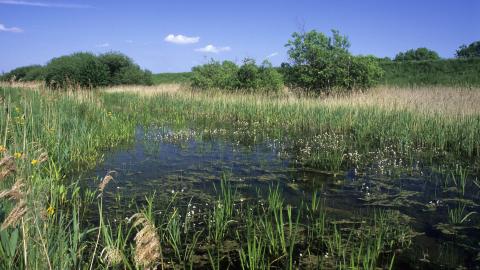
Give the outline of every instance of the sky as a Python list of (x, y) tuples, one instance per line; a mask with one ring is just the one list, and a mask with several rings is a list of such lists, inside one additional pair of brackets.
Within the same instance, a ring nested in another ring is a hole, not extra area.
[(480, 40), (480, 0), (406, 0), (402, 1), (386, 0), (339, 0), (335, 1), (301, 0), (252, 1), (176, 0), (165, 1), (127, 0), (68, 1), (50, 0), (0, 0), (0, 73), (21, 66), (33, 64), (45, 64), (54, 57), (81, 51), (100, 53), (112, 51), (122, 52), (134, 59), (139, 65), (156, 73), (189, 71), (193, 66), (206, 63), (211, 59), (220, 60), (230, 60), (240, 63), (245, 57), (254, 58), (259, 62), (268, 59), (275, 65), (288, 61), (287, 50), (284, 45), (295, 31), (314, 30), (329, 33), (332, 28), (348, 36), (351, 43), (350, 51), (354, 54), (373, 55), (380, 57), (394, 57), (398, 52), (423, 46), (436, 51), (444, 58), (453, 57), (456, 49), (461, 45)]

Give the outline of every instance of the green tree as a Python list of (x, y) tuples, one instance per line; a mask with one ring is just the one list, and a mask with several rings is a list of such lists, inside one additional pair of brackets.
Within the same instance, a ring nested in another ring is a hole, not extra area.
[(109, 75), (108, 78), (108, 84), (112, 85), (125, 84), (144, 84), (149, 85), (153, 84), (153, 79), (150, 71), (142, 70), (139, 66), (135, 64), (133, 60), (127, 56), (121, 53), (117, 52), (107, 52), (109, 53), (102, 54), (97, 57), (107, 67)]
[(396, 55), (394, 59), (394, 61), (412, 61), (433, 60), (437, 60), (441, 59), (437, 52), (428, 49), (424, 47), (420, 48), (414, 49), (411, 49), (405, 52), (401, 52)]
[(255, 60), (247, 58), (243, 62), (242, 66), (238, 67), (234, 62), (228, 61), (224, 61), (221, 63), (217, 61), (212, 61), (204, 65), (194, 67), (192, 70), (191, 84), (193, 88), (202, 89), (238, 90), (269, 92), (273, 92), (280, 91), (283, 87), (283, 81), (280, 73), (274, 69), (268, 61), (264, 62), (261, 66), (256, 65)]
[(15, 81), (28, 81), (43, 80), (44, 76), (44, 68), (40, 65), (28, 65), (30, 66), (25, 66), (17, 68), (14, 69), (7, 73), (2, 76), (2, 80), (10, 81), (14, 80)]
[(52, 59), (46, 66), (45, 77), (45, 81), (48, 86), (54, 89), (80, 86), (81, 87), (95, 87), (108, 85), (109, 80), (108, 69), (94, 54), (81, 52), (82, 53), (77, 53)]
[(467, 46), (462, 44), (456, 52), (456, 57), (459, 58), (480, 58), (480, 41), (477, 41), (472, 43)]
[(283, 64), (281, 69), (285, 75), (287, 82), (292, 86), (316, 92), (343, 90), (364, 89), (368, 88), (376, 83), (382, 72), (377, 62), (370, 57), (352, 56), (348, 50), (350, 46), (350, 42), (346, 36), (341, 36), (338, 30), (332, 30), (332, 35), (328, 36), (323, 33), (313, 30), (305, 33), (293, 33), (292, 38), (285, 46), (287, 47), (290, 60), (290, 64)]

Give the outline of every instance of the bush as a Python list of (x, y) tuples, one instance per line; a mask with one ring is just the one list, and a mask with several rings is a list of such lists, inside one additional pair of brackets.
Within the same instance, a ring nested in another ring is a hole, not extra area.
[(237, 76), (238, 68), (236, 64), (230, 61), (224, 61), (221, 63), (217, 61), (212, 61), (204, 65), (198, 66), (192, 68), (192, 82), (191, 84), (193, 88), (206, 89), (215, 89), (213, 88), (231, 90), (239, 88), (239, 84)]
[(293, 33), (292, 38), (286, 45), (291, 63), (283, 63), (281, 69), (288, 84), (292, 87), (298, 87), (313, 92), (325, 92), (361, 89), (366, 89), (374, 85), (382, 75), (382, 71), (374, 57), (352, 56), (348, 50), (350, 44), (346, 36), (341, 36), (338, 31), (332, 29), (332, 36), (330, 37), (314, 30), (306, 33)]
[(394, 59), (394, 61), (418, 61), (433, 60), (437, 60), (441, 59), (437, 52), (430, 50), (426, 48), (419, 48), (417, 49), (412, 49), (405, 52), (402, 52), (398, 53)]
[(36, 81), (43, 80), (44, 78), (44, 68), (40, 65), (30, 65), (28, 66), (20, 67), (12, 70), (2, 76), (2, 80), (9, 81)]
[(89, 53), (75, 53), (71, 55), (58, 57), (53, 59), (47, 64), (46, 69), (45, 79), (47, 86), (57, 89), (60, 88), (65, 88), (74, 86), (87, 87), (93, 87), (104, 86), (108, 84), (109, 80), (108, 68), (93, 54)]
[(480, 41), (476, 41), (467, 46), (465, 45), (460, 46), (458, 50), (456, 52), (456, 57), (459, 58), (480, 58)]
[(234, 63), (230, 61), (224, 61), (221, 63), (217, 61), (211, 61), (211, 62), (201, 66), (197, 66), (192, 69), (192, 73), (191, 84), (193, 88), (202, 89), (242, 90), (252, 91), (273, 92), (277, 92), (281, 90), (283, 86), (282, 76), (267, 62), (264, 62), (261, 66), (257, 66), (253, 59), (245, 59), (243, 65), (239, 67)]
[(57, 89), (62, 88), (74, 87), (78, 86), (91, 88), (110, 85), (129, 84), (140, 84), (149, 85), (153, 84), (151, 71), (143, 70), (128, 57), (120, 53), (113, 52), (104, 54), (97, 56), (91, 53), (85, 53), (81, 52), (52, 59), (45, 67), (45, 81), (47, 86)]
[(108, 85), (129, 84), (137, 84), (152, 85), (153, 81), (151, 72), (142, 70), (139, 66), (134, 63), (132, 59), (125, 55), (117, 52), (110, 52), (98, 56), (98, 59), (107, 67), (108, 71)]

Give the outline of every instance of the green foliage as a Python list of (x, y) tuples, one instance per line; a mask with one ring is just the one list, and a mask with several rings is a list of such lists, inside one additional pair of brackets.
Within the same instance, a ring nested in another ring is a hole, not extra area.
[(292, 86), (315, 92), (345, 90), (366, 89), (374, 85), (382, 74), (382, 71), (373, 57), (354, 56), (349, 53), (348, 49), (350, 46), (347, 36), (342, 36), (337, 30), (332, 30), (332, 36), (330, 37), (322, 33), (313, 30), (306, 33), (293, 33), (292, 38), (286, 45), (291, 63), (282, 65), (282, 71), (287, 82)]
[(153, 77), (153, 83), (156, 84), (178, 83), (189, 83), (192, 77), (192, 72), (181, 72), (177, 73), (162, 73), (154, 74)]
[(224, 61), (221, 63), (217, 61), (212, 61), (204, 65), (193, 67), (192, 72), (192, 87), (202, 89), (212, 89), (214, 88), (230, 90), (237, 89), (239, 85), (237, 76), (238, 68), (236, 64), (230, 61)]
[(480, 86), (480, 81), (480, 59), (449, 59), (429, 61), (407, 61), (403, 62), (391, 61), (378, 61), (385, 72), (381, 83), (389, 85), (402, 86), (428, 86), (432, 85), (451, 86)]
[(437, 60), (441, 59), (437, 52), (428, 49), (424, 47), (420, 48), (414, 49), (411, 49), (405, 52), (401, 52), (396, 55), (394, 59), (394, 61), (414, 61), (433, 60)]
[(462, 44), (456, 52), (456, 57), (459, 58), (479, 58), (480, 56), (480, 41), (477, 41), (472, 43), (467, 46)]
[(217, 61), (211, 61), (211, 62), (201, 66), (197, 66), (192, 69), (192, 75), (191, 84), (193, 88), (204, 89), (244, 90), (255, 92), (257, 91), (264, 92), (277, 92), (281, 90), (283, 86), (283, 81), (281, 76), (271, 65), (267, 60), (258, 67), (253, 59), (247, 59), (244, 60), (243, 65), (239, 67), (234, 63), (230, 61), (224, 61), (221, 63)]
[(91, 88), (108, 85), (131, 84), (142, 84), (149, 85), (153, 84), (152, 75), (150, 71), (143, 70), (128, 57), (122, 54), (114, 52), (107, 53), (97, 56), (91, 53), (85, 53), (81, 52), (52, 59), (45, 68), (45, 81), (48, 86), (53, 89), (72, 87), (87, 87)]
[(132, 59), (125, 55), (117, 52), (110, 52), (98, 56), (98, 58), (103, 64), (107, 66), (109, 76), (108, 77), (108, 85), (131, 84), (137, 84), (152, 85), (153, 83), (152, 76), (151, 72), (146, 70), (144, 71), (137, 65), (133, 61)]
[(67, 56), (63, 56), (53, 59), (47, 64), (46, 69), (45, 79), (47, 86), (55, 89), (75, 86), (86, 87), (95, 87), (108, 85), (109, 80), (108, 69), (94, 54), (81, 52), (83, 53), (75, 53)]
[(40, 65), (28, 65), (30, 66), (25, 66), (14, 69), (7, 73), (2, 76), (2, 80), (7, 81), (36, 81), (43, 80), (44, 78), (44, 68)]

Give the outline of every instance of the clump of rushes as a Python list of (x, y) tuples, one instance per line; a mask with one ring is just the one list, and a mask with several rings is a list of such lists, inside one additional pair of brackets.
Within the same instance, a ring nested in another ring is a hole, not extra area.
[(136, 264), (147, 269), (154, 269), (159, 264), (161, 257), (161, 252), (160, 239), (157, 233), (156, 228), (152, 220), (149, 219), (145, 213), (137, 213), (130, 218), (136, 221), (133, 223), (133, 227), (142, 227), (137, 233), (134, 239), (135, 241), (135, 254), (134, 259)]

